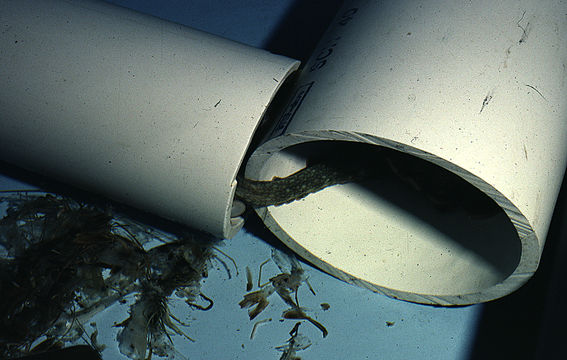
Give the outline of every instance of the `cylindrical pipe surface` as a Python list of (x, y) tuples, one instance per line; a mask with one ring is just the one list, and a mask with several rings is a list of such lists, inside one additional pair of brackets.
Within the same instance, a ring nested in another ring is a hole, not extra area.
[(147, 211), (187, 224), (221, 237), (232, 237), (243, 224), (240, 216), (230, 217), (236, 183), (235, 178), (253, 134), (268, 104), (289, 73), (298, 67), (297, 61), (99, 1), (26, 0), (18, 1), (2, 0), (0, 4), (0, 90), (0, 159), (96, 192)]
[[(322, 150), (327, 142), (358, 142), (390, 148), (437, 165), (439, 180), (449, 171), (490, 198), (503, 209), (499, 216), (479, 220), (463, 211), (441, 216), (433, 209), (403, 208), (405, 194), (393, 199), (398, 185), (395, 181), (361, 186), (347, 185), (334, 186), (290, 204), (263, 208), (259, 212), (273, 232), (297, 252), (324, 270), (342, 279), (394, 297), (416, 302), (447, 305), (468, 304), (491, 300), (510, 293), (526, 281), (537, 268), (566, 164), (567, 104), (565, 100), (567, 55), (567, 3), (560, 1), (483, 1), (469, 2), (449, 0), (419, 1), (348, 1), (305, 67), (291, 100), (268, 140), (252, 156), (247, 167), (247, 177), (265, 180), (275, 176), (283, 177), (305, 166), (310, 156)], [(397, 182), (409, 182), (419, 189), (427, 179), (410, 179), (405, 173)], [(400, 173), (393, 163), (393, 173)]]

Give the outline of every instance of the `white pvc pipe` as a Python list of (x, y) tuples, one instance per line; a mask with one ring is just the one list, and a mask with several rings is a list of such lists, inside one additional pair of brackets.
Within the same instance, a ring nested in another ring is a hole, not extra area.
[(25, 0), (1, 0), (0, 8), (0, 159), (105, 195), (128, 204), (195, 227), (221, 237), (232, 237), (243, 224), (242, 218), (231, 215), (237, 173), (253, 134), (270, 100), (288, 75), (299, 65), (297, 61), (99, 1)]
[(416, 199), (411, 212), (379, 194), (385, 189), (398, 203), (408, 203), (397, 187), (400, 180), (375, 184), (376, 189), (349, 184), (330, 187), (290, 204), (258, 209), (268, 227), (292, 249), (325, 271), (344, 280), (396, 298), (428, 304), (459, 305), (488, 301), (512, 292), (530, 278), (537, 268), (566, 164), (567, 103), (565, 99), (567, 75), (567, 3), (562, 1), (473, 1), (438, 0), (428, 1), (401, 0), (393, 2), (371, 1), (350, 1), (344, 6), (303, 71), (290, 104), (274, 128), (270, 139), (255, 151), (247, 166), (247, 177), (266, 180), (276, 176), (283, 177), (305, 166), (310, 154), (317, 151), (318, 141), (355, 142), (388, 147), (431, 162), (456, 174), (494, 200), (504, 211), (487, 219), (475, 219), (462, 212), (443, 214)]

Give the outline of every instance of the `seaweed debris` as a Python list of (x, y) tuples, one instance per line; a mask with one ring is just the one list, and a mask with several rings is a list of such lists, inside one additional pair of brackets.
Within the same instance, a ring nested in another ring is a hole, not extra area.
[(296, 355), (296, 352), (306, 349), (312, 345), (311, 341), (306, 337), (304, 335), (300, 334), (298, 330), (301, 322), (297, 322), (289, 333), (291, 337), (287, 340), (286, 344), (275, 348), (282, 353), (280, 360), (300, 360), (301, 358)]
[[(265, 310), (269, 304), (268, 298), (275, 292), (289, 308), (281, 313), (282, 319), (291, 319), (308, 321), (321, 331), (323, 338), (328, 335), (327, 329), (319, 322), (307, 314), (305, 308), (300, 307), (297, 293), (300, 286), (305, 283), (313, 295), (315, 294), (302, 267), (296, 258), (272, 248), (272, 253), (271, 260), (276, 264), (280, 271), (278, 275), (271, 277), (267, 283), (261, 285), (261, 276), (262, 268), (269, 260), (260, 265), (258, 284), (259, 290), (246, 293), (243, 299), (239, 302), (240, 308), (248, 308), (249, 319), (252, 320)], [(275, 348), (283, 353), (281, 359), (300, 359), (295, 355), (296, 351), (305, 349), (312, 344), (307, 337), (298, 335), (298, 326), (302, 323), (298, 321), (290, 333), (291, 337), (286, 344)], [(254, 324), (250, 339), (253, 338), (259, 324), (265, 323), (272, 320), (271, 318), (258, 321)], [(248, 279), (247, 286), (247, 291), (250, 290), (250, 279)]]
[[(131, 304), (128, 318), (116, 325), (122, 327), (117, 336), (120, 352), (132, 359), (146, 359), (154, 355), (172, 357), (175, 353), (169, 332), (181, 335), (192, 341), (177, 325), (185, 325), (169, 311), (168, 303), (172, 295), (182, 299), (193, 309), (208, 310), (214, 303), (200, 291), (201, 280), (205, 277), (211, 260), (216, 257), (214, 252), (216, 240), (208, 235), (185, 229), (174, 234), (162, 232), (112, 212), (110, 207), (104, 209), (65, 197), (46, 193), (14, 192), (0, 198), (0, 204), (4, 206), (6, 215), (0, 220), (0, 287), (4, 290), (0, 301), (0, 358), (12, 358), (31, 354), (35, 344), (44, 339), (41, 344), (47, 351), (63, 344), (75, 344), (81, 341), (98, 350), (95, 333), (88, 337), (83, 326), (92, 316), (117, 302), (125, 302), (126, 295), (135, 294), (135, 302)], [(207, 301), (207, 305), (199, 305), (203, 300)]]

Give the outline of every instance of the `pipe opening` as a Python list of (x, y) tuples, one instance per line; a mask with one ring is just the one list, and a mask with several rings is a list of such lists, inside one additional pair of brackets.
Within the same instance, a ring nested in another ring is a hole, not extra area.
[(441, 296), (475, 293), (500, 283), (514, 272), (520, 261), (521, 245), (517, 232), (504, 212), (491, 198), (457, 175), (426, 160), (386, 147), (346, 141), (314, 141), (291, 146), (271, 155), (266, 161), (259, 174), (263, 180), (287, 176), (301, 169), (323, 161), (336, 161), (348, 164), (347, 169), (362, 169), (354, 182), (330, 186), (288, 204), (268, 207), (267, 211), (278, 229), (272, 230), (293, 240), (287, 242), (301, 255), (323, 269), (334, 268), (331, 273), (336, 276), (347, 274), (375, 285), (399, 291)]

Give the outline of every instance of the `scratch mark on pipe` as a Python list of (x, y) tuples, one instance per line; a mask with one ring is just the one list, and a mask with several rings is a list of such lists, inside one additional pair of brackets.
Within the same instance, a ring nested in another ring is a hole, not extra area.
[(527, 84), (524, 85), (532, 89), (538, 93), (546, 102), (548, 100), (545, 97), (538, 89), (531, 85)]
[(526, 11), (524, 11), (521, 17), (517, 22), (517, 26), (522, 30), (522, 35), (519, 41), (518, 40), (518, 44), (521, 44), (526, 41), (529, 33), (531, 29), (530, 26), (530, 22), (526, 22), (528, 23), (524, 26), (520, 25), (520, 22), (523, 20), (526, 13)]
[(479, 114), (481, 114), (484, 109), (489, 103), (492, 100), (493, 96), (493, 91), (489, 91), (487, 95), (485, 97), (482, 103), (481, 110), (480, 108)]

